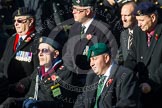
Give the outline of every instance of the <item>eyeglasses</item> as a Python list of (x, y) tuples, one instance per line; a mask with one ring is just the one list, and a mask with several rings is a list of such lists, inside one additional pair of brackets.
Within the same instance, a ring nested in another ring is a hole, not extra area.
[(14, 20), (13, 19), (14, 23), (16, 22), (21, 23), (26, 23), (27, 21), (27, 19), (16, 19), (18, 20)]
[(83, 12), (88, 9), (77, 9), (76, 7), (72, 7), (72, 10), (79, 13)]
[(49, 54), (50, 52), (50, 50), (46, 48), (42, 48), (44, 49), (38, 49), (38, 53), (40, 53), (40, 52), (44, 54)]

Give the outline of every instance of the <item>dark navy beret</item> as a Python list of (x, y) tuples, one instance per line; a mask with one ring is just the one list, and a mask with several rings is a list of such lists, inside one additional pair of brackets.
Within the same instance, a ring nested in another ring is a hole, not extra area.
[(20, 7), (22, 8), (18, 8), (13, 14), (13, 17), (18, 16), (33, 16), (34, 18), (35, 14), (34, 10), (30, 9), (26, 7)]
[(151, 2), (142, 2), (135, 8), (134, 15), (139, 16), (148, 15), (152, 13), (154, 13), (158, 10), (157, 9), (156, 5)]
[(39, 43), (46, 43), (53, 47), (55, 49), (61, 51), (62, 47), (62, 45), (56, 41), (50, 38), (46, 37), (42, 37), (39, 39)]

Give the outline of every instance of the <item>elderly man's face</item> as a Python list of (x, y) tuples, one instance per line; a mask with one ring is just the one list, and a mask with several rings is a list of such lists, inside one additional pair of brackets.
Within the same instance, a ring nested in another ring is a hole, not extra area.
[(108, 64), (110, 59), (108, 54), (103, 54), (101, 55), (95, 56), (90, 58), (90, 65), (92, 69), (97, 75), (101, 75), (105, 74), (107, 69), (109, 66)]
[(49, 45), (45, 43), (41, 43), (40, 45), (39, 43), (38, 51), (39, 63), (42, 67), (43, 65), (48, 68), (52, 65), (52, 60), (53, 60), (55, 55), (54, 50), (55, 52), (54, 48), (53, 48)]
[(132, 4), (127, 4), (129, 5), (124, 5), (121, 10), (121, 18), (123, 23), (123, 27), (126, 28), (128, 28), (133, 27), (136, 22), (136, 19), (134, 15), (132, 14), (134, 10), (134, 6), (133, 8)]
[(87, 20), (86, 16), (87, 18), (87, 10), (90, 8), (78, 6), (73, 6), (73, 11), (72, 11), (74, 18), (75, 21), (78, 22), (83, 23)]
[(19, 35), (25, 35), (32, 25), (34, 21), (34, 19), (32, 18), (30, 18), (26, 16), (15, 16), (14, 20), (14, 24), (16, 31)]
[(142, 31), (147, 32), (153, 29), (154, 26), (157, 19), (156, 20), (155, 14), (150, 14), (152, 15), (137, 16), (136, 15), (137, 22), (138, 20), (138, 25), (141, 29)]

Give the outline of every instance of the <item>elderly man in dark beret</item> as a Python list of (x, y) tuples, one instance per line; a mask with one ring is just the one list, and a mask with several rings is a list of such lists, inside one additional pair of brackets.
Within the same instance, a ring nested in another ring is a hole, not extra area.
[(111, 56), (111, 52), (109, 47), (104, 43), (97, 43), (95, 44), (89, 48), (88, 53), (88, 60), (90, 60), (90, 65), (93, 71), (87, 75), (85, 90), (82, 95), (78, 96), (78, 99), (75, 104), (74, 108), (137, 108), (137, 101), (138, 97), (137, 93), (138, 93), (137, 79), (133, 72), (134, 71), (129, 70), (129, 69), (122, 66), (118, 66), (114, 61)]
[[(73, 77), (73, 73), (69, 71), (63, 71), (67, 69), (63, 66), (63, 62), (61, 58), (61, 55), (62, 45), (56, 41), (50, 38), (45, 37), (41, 37), (39, 40), (38, 53), (39, 62), (39, 66), (35, 69), (32, 75), (30, 76), (31, 84), (30, 88), (27, 94), (24, 98), (8, 98), (0, 107), (1, 108), (49, 108), (54, 108), (52, 107), (59, 108), (71, 108), (73, 103), (68, 102), (72, 99), (71, 93), (68, 89), (66, 84), (71, 84), (72, 82)], [(23, 84), (26, 84), (21, 81), (19, 81)], [(22, 79), (25, 80), (27, 79)]]
[[(9, 92), (8, 96), (18, 97), (23, 96), (24, 96), (26, 92), (28, 89), (23, 87), (22, 85), (17, 83), (20, 80), (30, 75), (33, 71), (38, 65), (38, 59), (36, 50), (37, 50), (38, 43), (38, 39), (39, 35), (35, 30), (35, 22), (34, 11), (30, 9), (23, 7), (21, 8), (20, 8), (13, 13), (13, 16), (14, 26), (16, 30), (16, 33), (11, 36), (8, 40), (3, 56), (1, 60), (3, 66), (0, 65), (2, 72), (7, 78), (8, 80), (8, 84)], [(0, 88), (0, 89), (4, 89), (2, 88)]]
[(141, 2), (137, 7), (134, 12), (135, 15), (138, 22), (138, 25), (134, 30), (133, 34), (135, 38), (134, 39), (133, 44), (128, 55), (125, 65), (126, 66), (134, 70), (137, 74), (139, 78), (141, 93), (141, 98), (142, 108), (161, 108), (162, 106), (162, 58), (161, 60), (162, 54), (162, 47), (161, 43), (162, 35), (162, 23), (159, 18), (159, 16), (158, 9), (153, 3), (149, 2)]

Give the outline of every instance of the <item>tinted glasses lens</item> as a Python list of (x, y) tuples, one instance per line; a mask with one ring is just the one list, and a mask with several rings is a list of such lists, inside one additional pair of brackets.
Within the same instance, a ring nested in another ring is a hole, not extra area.
[(19, 23), (26, 23), (27, 21), (27, 19), (18, 19), (13, 21), (15, 22), (14, 23), (17, 21)]
[(38, 53), (43, 52), (41, 53), (48, 54), (50, 52), (49, 49), (45, 48), (41, 49), (38, 49)]

